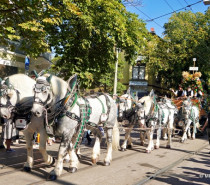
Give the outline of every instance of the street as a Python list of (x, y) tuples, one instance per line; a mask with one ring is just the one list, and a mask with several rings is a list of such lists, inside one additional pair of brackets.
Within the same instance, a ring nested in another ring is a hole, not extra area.
[[(143, 184), (143, 183), (150, 184), (209, 184), (210, 180), (209, 176), (210, 172), (209, 168), (210, 164), (208, 152), (210, 148), (205, 135), (195, 140), (188, 139), (185, 143), (179, 143), (180, 136), (173, 137), (173, 144), (172, 149), (165, 149), (166, 141), (161, 140), (161, 147), (149, 154), (145, 153), (145, 146), (139, 146), (139, 140), (137, 132), (132, 132), (134, 147), (124, 152), (118, 151), (113, 151), (113, 160), (110, 166), (102, 166), (106, 148), (103, 139), (100, 160), (97, 165), (91, 165), (91, 151), (93, 143), (93, 140), (90, 147), (83, 144), (81, 146), (82, 157), (80, 160), (80, 165), (78, 170), (75, 174), (68, 173), (68, 164), (64, 162), (64, 167), (62, 175), (54, 182), (46, 180), (49, 173), (53, 168), (45, 165), (38, 150), (34, 148), (35, 164), (31, 173), (27, 173), (21, 170), (26, 159), (26, 152), (24, 140), (21, 140), (21, 144), (16, 144), (12, 147), (17, 151), (12, 153), (6, 153), (2, 148), (0, 151), (0, 178), (1, 184), (14, 184), (18, 185), (31, 184), (46, 184), (44, 185), (56, 184), (101, 185), (105, 185), (109, 184), (116, 185), (120, 184), (120, 185)], [(50, 154), (56, 157), (59, 144), (55, 143), (51, 146), (47, 146), (47, 149)], [(124, 133), (121, 133), (121, 144), (123, 140)]]

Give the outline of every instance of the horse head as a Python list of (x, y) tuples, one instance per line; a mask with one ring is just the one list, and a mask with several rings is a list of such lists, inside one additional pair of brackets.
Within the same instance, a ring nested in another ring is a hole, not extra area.
[(69, 91), (70, 94), (74, 92), (77, 86), (77, 75), (75, 75), (71, 76), (69, 80), (66, 82), (60, 78), (48, 74), (44, 74), (46, 75), (37, 78), (34, 90), (34, 103), (32, 109), (32, 113), (36, 114), (34, 115), (38, 117), (42, 117), (47, 110), (53, 114), (57, 111), (60, 104), (59, 102), (62, 102), (62, 99), (65, 99), (65, 95), (66, 97)]
[(0, 82), (0, 113), (3, 118), (9, 119), (11, 116), (17, 102), (18, 98), (18, 94), (17, 90), (14, 89), (13, 85), (9, 82), (9, 78), (5, 78), (7, 79), (3, 81), (1, 79)]
[(36, 79), (36, 83), (34, 89), (34, 103), (32, 108), (32, 112), (38, 117), (41, 117), (49, 104), (52, 102), (53, 98), (53, 93), (51, 87), (51, 83), (52, 75), (48, 76), (41, 76)]
[(118, 114), (119, 119), (123, 119), (123, 117), (126, 111), (131, 110), (132, 108), (132, 103), (133, 99), (131, 95), (129, 94), (125, 94), (119, 97), (119, 116)]
[(190, 113), (192, 108), (192, 104), (190, 100), (189, 102), (188, 98), (187, 100), (183, 101), (182, 108), (182, 115), (183, 115), (185, 119), (189, 119)]
[(137, 102), (136, 105), (137, 119), (140, 124), (144, 125), (145, 123), (145, 119), (146, 119), (145, 115), (145, 111), (144, 106), (145, 102), (141, 103)]

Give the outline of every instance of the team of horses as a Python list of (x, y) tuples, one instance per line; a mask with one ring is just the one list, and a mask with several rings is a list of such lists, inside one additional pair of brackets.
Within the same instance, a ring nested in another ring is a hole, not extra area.
[[(84, 97), (80, 96), (77, 79), (77, 75), (71, 76), (67, 82), (62, 79), (53, 75), (47, 74), (39, 76), (36, 72), (36, 81), (23, 74), (18, 74), (7, 77), (3, 80), (0, 79), (0, 112), (2, 117), (14, 120), (18, 129), (19, 118), (24, 118), (26, 123), (22, 128), (26, 140), (27, 156), (27, 160), (24, 166), (24, 171), (30, 172), (33, 166), (33, 146), (32, 142), (34, 132), (40, 133), (40, 142), (39, 149), (46, 164), (51, 165), (55, 164), (55, 159), (46, 152), (46, 142), (48, 135), (54, 135), (62, 137), (59, 149), (56, 163), (54, 168), (50, 173), (48, 179), (54, 180), (61, 175), (63, 168), (63, 163), (65, 156), (69, 156), (69, 171), (73, 173), (77, 171), (79, 166), (79, 161), (78, 157), (80, 144), (85, 130), (91, 130), (95, 138), (95, 141), (91, 157), (93, 165), (98, 162), (100, 154), (100, 143), (103, 136), (101, 129), (102, 127), (106, 134), (107, 152), (104, 161), (105, 166), (111, 165), (112, 157), (112, 150), (118, 150), (125, 151), (128, 147), (132, 147), (132, 140), (130, 134), (134, 127), (139, 127), (140, 140), (140, 144), (144, 146), (146, 137), (148, 140), (148, 145), (145, 150), (149, 154), (154, 148), (158, 149), (160, 145), (161, 131), (168, 140), (166, 147), (171, 149), (172, 145), (172, 136), (175, 118), (183, 122), (183, 134), (180, 142), (183, 142), (187, 139), (187, 135), (195, 140), (196, 125), (199, 121), (199, 109), (188, 99), (184, 101), (179, 111), (170, 98), (163, 97), (160, 101), (152, 90), (148, 96), (145, 96), (140, 99), (133, 97), (128, 93), (119, 97), (115, 100), (109, 95), (104, 93), (100, 93)], [(125, 139), (120, 148), (119, 126), (118, 123), (126, 121), (127, 125), (125, 128)], [(153, 137), (155, 130), (157, 133), (156, 143), (153, 142)], [(192, 123), (193, 129), (189, 128)]]

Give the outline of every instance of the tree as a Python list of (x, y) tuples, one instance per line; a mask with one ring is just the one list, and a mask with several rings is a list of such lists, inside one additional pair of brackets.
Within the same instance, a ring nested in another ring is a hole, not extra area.
[(193, 58), (197, 58), (196, 66), (198, 66), (199, 70), (202, 74), (202, 78), (206, 81), (210, 79), (210, 62), (209, 64), (210, 56), (210, 49), (209, 44), (210, 40), (209, 36), (210, 30), (209, 31), (210, 10), (207, 10), (205, 14), (199, 13), (193, 13), (190, 11), (181, 12), (173, 14), (169, 20), (169, 22), (164, 25), (165, 29), (165, 35), (163, 39), (159, 38), (153, 39), (154, 45), (153, 49), (149, 52), (150, 58), (148, 65), (152, 65), (155, 70), (157, 75), (161, 78), (163, 84), (165, 84), (169, 87), (173, 86), (174, 87), (181, 83), (182, 77), (182, 71), (188, 71), (190, 66), (193, 66)]
[(52, 0), (54, 1), (46, 0), (0, 0), (0, 18), (1, 22), (0, 31), (0, 44), (6, 46), (11, 46), (11, 50), (15, 49), (14, 48), (11, 41), (16, 41), (19, 45), (19, 49), (23, 51), (27, 54), (33, 57), (36, 57), (45, 52), (50, 51), (50, 44), (48, 40), (49, 35), (48, 31), (52, 26), (59, 25), (62, 21), (61, 11), (63, 15), (68, 12), (68, 14), (78, 14), (75, 4), (70, 1), (66, 1)]
[(131, 63), (133, 58), (137, 54), (144, 44), (144, 39), (147, 35), (145, 25), (142, 21), (138, 19), (136, 15), (127, 12), (121, 1), (113, 0), (91, 0), (93, 1), (85, 0), (80, 1), (74, 1), (79, 10), (80, 16), (72, 14), (65, 17), (60, 25), (51, 30), (50, 37), (50, 42), (58, 57), (53, 67), (55, 70), (60, 71), (60, 76), (67, 78), (74, 73), (78, 73), (81, 79), (81, 85), (84, 87), (92, 87), (100, 84), (100, 80), (102, 76), (113, 71), (113, 65), (116, 61), (116, 57), (114, 49), (117, 47), (121, 48), (125, 53), (126, 60)]

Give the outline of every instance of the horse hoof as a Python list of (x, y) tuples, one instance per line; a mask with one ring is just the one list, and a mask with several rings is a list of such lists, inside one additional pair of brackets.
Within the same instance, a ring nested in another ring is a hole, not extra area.
[(93, 165), (97, 163), (98, 161), (98, 159), (92, 159), (92, 163)]
[(77, 154), (78, 159), (81, 159), (82, 158), (81, 154)]
[(31, 168), (30, 167), (26, 167), (25, 165), (24, 170), (26, 172), (31, 172)]
[(141, 141), (140, 146), (144, 146), (144, 143), (142, 142)]
[(131, 149), (132, 147), (132, 145), (127, 145), (127, 149)]
[(121, 148), (122, 153), (123, 152), (127, 150), (125, 148)]
[(57, 179), (57, 175), (49, 175), (47, 179), (47, 180), (54, 181)]
[(49, 165), (53, 166), (55, 163), (55, 158), (53, 156), (53, 160), (51, 164)]
[(155, 149), (159, 149), (159, 146), (155, 145)]
[(192, 140), (195, 140), (195, 137), (192, 137)]
[(184, 140), (180, 140), (180, 143), (184, 143)]
[(104, 166), (110, 166), (110, 162), (104, 162)]
[(171, 146), (170, 145), (166, 145), (166, 148), (171, 149)]
[(146, 150), (146, 153), (149, 153), (147, 154), (151, 153), (151, 150)]
[(75, 173), (77, 170), (77, 168), (75, 167), (70, 167), (68, 171), (71, 173)]

